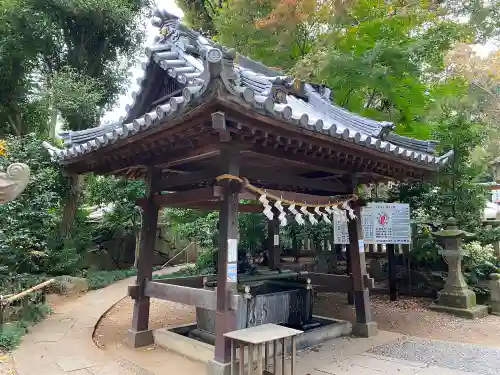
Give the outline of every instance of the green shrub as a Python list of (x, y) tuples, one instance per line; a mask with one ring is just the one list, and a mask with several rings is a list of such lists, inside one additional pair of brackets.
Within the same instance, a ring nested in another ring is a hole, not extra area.
[(0, 350), (9, 351), (13, 349), (18, 346), (22, 337), (27, 331), (27, 326), (25, 322), (20, 321), (16, 321), (16, 322), (5, 324), (3, 328), (0, 332)]
[(129, 269), (118, 270), (106, 271), (91, 271), (87, 272), (86, 276), (89, 286), (89, 290), (94, 290), (102, 288), (116, 282), (135, 275), (137, 274), (137, 269), (133, 268)]
[(498, 265), (498, 261), (494, 254), (494, 248), (490, 245), (482, 246), (480, 242), (474, 241), (463, 245), (463, 270), (469, 284), (475, 284), (482, 280), (487, 280), (489, 275), (490, 274), (497, 271)]
[(210, 274), (215, 273), (215, 269), (217, 252), (215, 249), (204, 249), (199, 253), (195, 263), (195, 267), (198, 274)]
[(9, 351), (13, 349), (19, 344), (22, 337), (27, 333), (30, 326), (37, 323), (50, 313), (50, 309), (47, 305), (41, 304), (33, 304), (35, 305), (30, 305), (18, 315), (22, 315), (21, 319), (5, 324), (0, 330), (0, 351)]

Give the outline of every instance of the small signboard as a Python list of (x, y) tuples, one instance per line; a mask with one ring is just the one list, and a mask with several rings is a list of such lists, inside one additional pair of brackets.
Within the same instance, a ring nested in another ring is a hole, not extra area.
[(361, 210), (362, 232), (363, 239), (366, 244), (373, 244), (374, 242), (374, 230), (373, 213), (372, 209), (369, 205), (368, 207), (363, 207)]
[(228, 239), (228, 263), (232, 263), (237, 262), (238, 259), (237, 258), (238, 255), (237, 250), (237, 239)]
[(372, 208), (373, 222), (373, 231), (375, 243), (384, 244), (409, 244), (411, 240), (410, 213), (409, 205), (400, 203), (372, 203), (368, 205)]
[(349, 240), (347, 221), (347, 218), (345, 212), (334, 212), (334, 219), (333, 223), (334, 229), (334, 243), (339, 244), (346, 245), (350, 243)]
[[(364, 244), (409, 244), (411, 240), (410, 213), (409, 205), (400, 203), (372, 203), (361, 209), (362, 239)], [(334, 243), (345, 245), (349, 244), (348, 228), (346, 215), (343, 211), (342, 213), (334, 213)]]
[(227, 266), (227, 282), (232, 283), (236, 283), (237, 281), (237, 263), (228, 263)]
[(362, 253), (365, 251), (365, 244), (364, 240), (360, 240), (362, 239), (358, 240), (358, 242), (359, 252)]
[(276, 234), (274, 235), (273, 244), (275, 246), (279, 246), (280, 239), (278, 234)]

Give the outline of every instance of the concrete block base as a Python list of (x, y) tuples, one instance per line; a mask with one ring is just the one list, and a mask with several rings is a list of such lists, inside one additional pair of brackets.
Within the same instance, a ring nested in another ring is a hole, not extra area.
[(488, 307), (483, 305), (477, 305), (466, 309), (447, 306), (436, 304), (432, 304), (428, 307), (432, 310), (440, 312), (444, 312), (460, 317), (467, 319), (475, 319), (484, 317), (488, 315)]
[[(153, 330), (154, 340), (155, 344), (178, 353), (191, 359), (207, 363), (214, 359), (215, 347), (211, 343), (215, 343), (215, 337), (209, 333), (198, 330), (196, 324), (186, 324), (174, 327)], [(350, 322), (331, 319), (319, 316), (313, 316), (315, 320), (321, 322), (322, 326), (307, 331), (302, 334), (297, 336), (296, 343), (296, 349), (299, 350), (319, 344), (339, 337), (352, 335), (352, 326)], [(291, 349), (291, 339), (285, 341), (285, 348), (288, 353)], [(373, 335), (373, 326), (364, 329)], [(278, 345), (278, 352), (281, 353), (281, 345)], [(377, 325), (373, 322), (375, 329)]]
[(354, 335), (367, 338), (370, 337), (377, 335), (378, 331), (377, 323), (375, 322), (364, 323), (354, 322), (352, 330)]
[(154, 342), (153, 332), (152, 330), (142, 331), (135, 331), (130, 329), (128, 332), (126, 342), (128, 346), (132, 348), (136, 348), (153, 344)]
[(462, 309), (466, 310), (474, 308), (476, 305), (476, 295), (473, 291), (469, 289), (456, 290), (450, 291), (443, 290), (438, 292), (438, 298), (436, 304), (440, 306), (448, 306), (454, 308)]
[(214, 346), (191, 338), (185, 335), (191, 330), (196, 327), (196, 325), (188, 324), (168, 329), (164, 328), (154, 330), (154, 343), (162, 347), (176, 352), (191, 359), (207, 363), (214, 358)]
[(496, 315), (500, 315), (500, 302), (498, 301), (491, 301), (490, 304), (491, 304), (490, 309), (491, 314)]
[(216, 361), (212, 359), (212, 360), (208, 361), (207, 364), (207, 375), (231, 375), (231, 368), (230, 363), (221, 363)]

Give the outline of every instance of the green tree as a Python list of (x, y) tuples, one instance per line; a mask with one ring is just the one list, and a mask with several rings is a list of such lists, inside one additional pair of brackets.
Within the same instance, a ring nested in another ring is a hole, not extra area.
[(454, 155), (450, 163), (443, 168), (437, 175), (435, 181), (418, 183), (402, 184), (393, 192), (392, 199), (403, 202), (410, 203), (413, 212), (420, 218), (432, 221), (439, 225), (451, 217), (455, 217), (461, 228), (474, 232), (481, 227), (482, 214), (486, 201), (485, 189), (474, 182), (482, 168), (471, 161), (471, 155), (477, 146), (481, 144), (485, 136), (484, 125), (474, 120), (466, 109), (454, 109), (444, 106), (441, 118), (435, 122), (434, 138), (440, 141), (440, 152), (454, 150)]
[[(32, 14), (38, 14), (43, 18), (45, 27), (40, 41), (45, 47), (40, 53), (42, 64), (40, 69), (45, 73), (47, 84), (51, 92), (53, 109), (59, 112), (64, 122), (64, 127), (71, 130), (80, 130), (95, 126), (104, 110), (114, 104), (119, 94), (124, 92), (128, 69), (134, 61), (134, 55), (144, 36), (141, 17), (149, 4), (149, 0), (95, 0), (91, 1), (39, 0), (23, 0), (23, 6), (27, 7)], [(83, 176), (70, 176), (70, 188), (64, 202), (64, 208), (60, 229), (63, 237), (69, 234), (83, 188)], [(26, 21), (21, 13), (22, 20)]]
[(334, 2), (330, 1), (302, 0), (285, 1), (279, 0), (235, 0), (230, 2), (219, 11), (215, 19), (216, 39), (222, 43), (235, 48), (241, 53), (270, 66), (286, 70), (292, 69), (295, 63), (308, 54), (319, 38), (331, 29), (328, 21), (329, 15), (334, 9)]
[(176, 0), (176, 2), (183, 12), (184, 16), (183, 18), (189, 26), (205, 34), (212, 36), (216, 34), (214, 21), (223, 5), (223, 0), (213, 1), (215, 0)]
[(352, 111), (380, 120), (388, 120), (398, 124), (398, 132), (423, 137), (429, 137), (428, 127), (422, 124), (429, 106), (433, 99), (428, 86), (444, 67), (443, 58), (455, 41), (466, 38), (465, 28), (458, 23), (440, 20), (430, 6), (420, 2), (401, 3), (397, 2), (388, 2), (382, 3), (369, 0), (355, 2), (338, 22), (334, 30), (306, 56), (295, 68), (295, 74), (305, 79), (325, 83), (332, 88), (334, 101), (340, 105)]
[[(37, 70), (38, 62), (38, 54), (41, 49), (39, 41), (40, 35), (37, 31), (42, 21), (27, 9), (23, 8), (18, 0), (7, 0), (0, 3), (0, 136), (10, 134), (21, 136), (31, 132), (44, 133), (46, 129), (48, 116), (46, 94), (40, 88), (40, 77), (33, 73)], [(28, 29), (21, 18), (22, 16), (30, 27)]]

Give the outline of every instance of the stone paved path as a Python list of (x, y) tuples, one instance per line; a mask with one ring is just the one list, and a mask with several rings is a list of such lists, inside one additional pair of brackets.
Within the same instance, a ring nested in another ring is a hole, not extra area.
[[(189, 360), (175, 353), (154, 347), (143, 348), (134, 350), (123, 347), (112, 348), (108, 350), (98, 349), (92, 340), (94, 326), (103, 313), (124, 296), (131, 279), (121, 281), (106, 288), (88, 293), (77, 299), (66, 303), (56, 309), (55, 313), (32, 329), (12, 356), (17, 375), (31, 375), (35, 374), (54, 375), (157, 375), (182, 373), (188, 375), (205, 375), (205, 367), (202, 363)], [(297, 364), (297, 375), (345, 375), (352, 374), (375, 375), (485, 375), (500, 374), (500, 348), (488, 347), (422, 339), (381, 331), (377, 336), (369, 339), (351, 338), (342, 338), (330, 341), (317, 347), (299, 352)], [(173, 272), (177, 268), (171, 268), (163, 272)], [(14, 374), (9, 370), (6, 375)]]
[[(144, 366), (137, 364), (126, 350), (116, 353), (110, 353), (96, 347), (92, 340), (94, 326), (102, 314), (115, 303), (120, 300), (126, 295), (127, 285), (131, 284), (131, 279), (126, 279), (100, 290), (90, 292), (77, 299), (67, 302), (46, 319), (32, 329), (30, 333), (24, 337), (19, 348), (12, 353), (14, 364), (18, 375), (32, 375), (36, 374), (51, 375), (132, 375), (136, 374), (147, 375), (154, 375), (155, 371), (149, 371), (147, 362)], [(204, 367), (173, 353), (166, 352), (151, 364), (156, 368), (163, 368), (166, 374), (175, 373), (174, 369), (179, 367), (198, 369)], [(178, 268), (174, 267), (161, 271), (167, 273), (175, 272)], [(137, 355), (141, 351), (130, 351)], [(197, 375), (202, 373), (198, 372), (192, 373)]]
[(387, 374), (394, 375), (493, 375), (500, 374), (500, 348), (423, 339), (414, 337), (404, 336), (382, 331), (376, 338), (366, 339), (353, 339), (345, 338), (337, 339), (325, 344), (315, 352), (299, 353), (299, 375), (346, 375), (350, 374), (379, 375)]
[(500, 372), (500, 348), (457, 343), (433, 340), (418, 339), (413, 337), (407, 340), (390, 343), (377, 347), (373, 348), (370, 352), (374, 354), (382, 355), (404, 360), (417, 361), (425, 364), (429, 366), (439, 366), (456, 370), (468, 371), (484, 375), (498, 375)]

